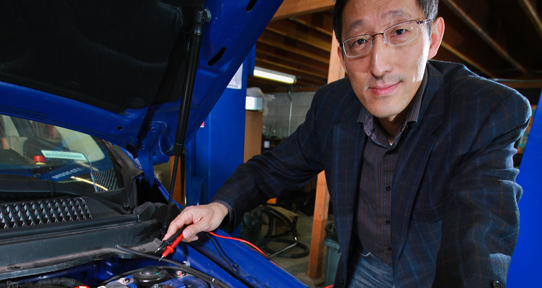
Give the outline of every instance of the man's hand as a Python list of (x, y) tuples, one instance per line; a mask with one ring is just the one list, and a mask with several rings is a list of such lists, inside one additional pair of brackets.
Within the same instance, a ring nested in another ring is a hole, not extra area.
[(219, 203), (212, 203), (205, 205), (191, 206), (187, 207), (171, 222), (164, 239), (167, 239), (175, 234), (175, 232), (184, 226), (189, 225), (183, 232), (184, 241), (189, 242), (197, 240), (198, 238), (196, 234), (203, 231), (212, 231), (219, 227), (219, 226), (228, 213), (228, 209), (223, 205)]

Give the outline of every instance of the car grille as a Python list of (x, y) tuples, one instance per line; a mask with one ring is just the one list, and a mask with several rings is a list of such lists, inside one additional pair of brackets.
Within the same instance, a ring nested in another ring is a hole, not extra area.
[[(94, 171), (93, 174), (94, 177), (96, 182), (97, 183), (104, 187), (108, 190), (113, 190), (118, 189), (117, 179), (115, 169), (108, 169), (110, 170), (100, 171)], [(104, 191), (104, 189), (99, 187), (97, 187), (99, 192), (100, 191)]]
[(92, 219), (90, 212), (84, 199), (79, 197), (65, 198), (14, 203), (0, 204), (0, 229), (7, 229), (27, 226), (40, 225), (44, 224)]

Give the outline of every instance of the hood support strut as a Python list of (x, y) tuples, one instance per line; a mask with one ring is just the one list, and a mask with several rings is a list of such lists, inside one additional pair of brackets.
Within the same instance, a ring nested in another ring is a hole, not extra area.
[[(187, 72), (185, 79), (184, 91), (179, 112), (174, 148), (174, 163), (168, 201), (168, 208), (165, 221), (161, 231), (162, 235), (165, 235), (170, 222), (170, 217), (173, 200), (173, 195), (179, 160), (183, 152), (186, 135), (187, 126), (196, 74), (201, 43), (203, 26), (204, 23), (210, 21), (210, 14), (209, 10), (197, 7), (194, 12), (192, 34), (190, 39), (188, 59)], [(184, 177), (181, 175), (181, 187), (184, 183)]]

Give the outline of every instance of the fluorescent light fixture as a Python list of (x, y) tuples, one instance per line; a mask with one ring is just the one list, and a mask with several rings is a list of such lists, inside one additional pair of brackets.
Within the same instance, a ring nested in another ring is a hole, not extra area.
[(254, 72), (254, 76), (262, 78), (264, 78), (272, 80), (289, 84), (294, 84), (296, 81), (296, 76), (271, 70), (262, 68), (260, 67), (255, 67)]

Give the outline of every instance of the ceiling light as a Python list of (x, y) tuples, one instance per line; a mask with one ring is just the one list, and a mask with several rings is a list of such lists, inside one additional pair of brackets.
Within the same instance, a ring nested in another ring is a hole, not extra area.
[(264, 78), (272, 80), (289, 84), (294, 84), (296, 81), (296, 76), (271, 70), (266, 69), (259, 67), (255, 67), (254, 72), (254, 76), (262, 78)]

